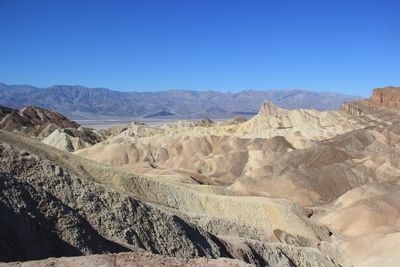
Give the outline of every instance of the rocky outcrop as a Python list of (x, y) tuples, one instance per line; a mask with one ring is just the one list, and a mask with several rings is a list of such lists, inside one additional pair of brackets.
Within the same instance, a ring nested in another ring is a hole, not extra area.
[(387, 87), (381, 88), (374, 89), (372, 94), (370, 98), (366, 99), (349, 102), (345, 102), (341, 107), (340, 111), (344, 114), (352, 116), (358, 116), (368, 114), (375, 113), (374, 116), (379, 115), (376, 113), (388, 108), (394, 111), (400, 111), (400, 87)]
[(271, 102), (269, 101), (265, 101), (261, 106), (260, 110), (258, 114), (261, 116), (267, 117), (278, 113), (279, 109), (278, 107)]
[(400, 110), (400, 87), (386, 87), (384, 88), (380, 88), (374, 89), (371, 98), (370, 98), (372, 102), (380, 106), (392, 108), (398, 110)]
[(344, 114), (352, 116), (357, 116), (364, 115), (367, 111), (368, 113), (368, 109), (367, 109), (358, 103), (360, 102), (346, 102), (348, 103), (343, 103), (340, 109), (340, 111), (343, 115)]

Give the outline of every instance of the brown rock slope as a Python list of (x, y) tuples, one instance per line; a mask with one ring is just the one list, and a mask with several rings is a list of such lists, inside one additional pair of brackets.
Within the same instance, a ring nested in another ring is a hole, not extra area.
[(43, 129), (52, 124), (54, 127), (65, 128), (77, 128), (80, 126), (75, 122), (71, 121), (67, 118), (59, 113), (55, 112), (52, 112), (42, 108), (31, 106), (29, 106), (16, 110), (2, 107), (1, 109), (3, 110), (0, 114), (0, 128), (9, 131), (28, 132), (26, 133), (38, 131), (39, 129)]
[(0, 129), (12, 132), (16, 132), (29, 137), (41, 140), (46, 144), (53, 146), (59, 149), (71, 152), (77, 150), (85, 148), (93, 145), (104, 140), (111, 135), (115, 134), (113, 129), (96, 131), (96, 130), (82, 127), (75, 122), (71, 121), (67, 118), (59, 113), (50, 111), (42, 108), (32, 106), (28, 106), (18, 110), (0, 106)]
[(41, 139), (45, 138), (58, 129), (70, 128), (72, 130), (76, 130), (81, 126), (78, 124), (70, 120), (64, 116), (56, 112), (52, 112), (43, 108), (31, 106), (27, 106), (18, 110), (5, 107), (0, 107), (0, 129), (13, 132), (17, 132), (29, 137)]

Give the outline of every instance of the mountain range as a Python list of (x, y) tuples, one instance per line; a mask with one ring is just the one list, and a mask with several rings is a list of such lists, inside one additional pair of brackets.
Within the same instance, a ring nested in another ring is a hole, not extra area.
[(0, 82), (0, 105), (16, 108), (33, 105), (59, 112), (73, 119), (140, 118), (183, 118), (187, 119), (208, 117), (213, 118), (225, 118), (237, 116), (249, 117), (256, 114), (261, 104), (267, 100), (282, 108), (289, 109), (295, 109), (299, 108), (314, 109), (321, 111), (326, 110), (337, 110), (343, 102), (354, 100), (360, 97), (326, 92), (315, 92), (303, 90), (269, 90), (265, 91), (249, 90), (233, 93), (229, 92), (207, 91), (172, 90), (156, 92), (123, 92), (100, 88), (89, 88), (82, 86), (58, 85), (45, 88), (40, 88), (29, 85), (8, 85)]

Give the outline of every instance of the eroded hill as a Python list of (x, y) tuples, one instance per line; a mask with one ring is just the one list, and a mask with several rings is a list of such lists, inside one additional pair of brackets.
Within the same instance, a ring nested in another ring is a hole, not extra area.
[[(284, 110), (266, 101), (251, 119), (235, 119), (222, 123), (206, 120), (195, 122), (182, 121), (156, 126), (134, 123), (124, 128), (107, 130), (102, 139), (82, 147), (67, 150), (60, 133), (71, 135), (66, 128), (59, 128), (43, 140), (35, 140), (0, 130), (0, 191), (2, 238), (0, 257), (4, 261), (39, 259), (51, 257), (112, 253), (118, 254), (45, 261), (42, 263), (69, 264), (115, 261), (123, 264), (132, 257), (140, 261), (146, 256), (151, 264), (162, 259), (178, 266), (193, 265), (243, 265), (247, 263), (262, 266), (397, 266), (400, 262), (399, 220), (400, 206), (400, 116), (397, 109), (397, 89), (375, 90), (372, 98), (343, 104), (340, 112), (322, 112), (314, 110)], [(137, 249), (141, 249), (156, 255), (147, 256)], [(237, 261), (224, 260), (231, 257)]]

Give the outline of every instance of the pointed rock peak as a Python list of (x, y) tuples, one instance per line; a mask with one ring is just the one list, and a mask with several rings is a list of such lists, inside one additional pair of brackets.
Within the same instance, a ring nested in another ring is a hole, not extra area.
[(269, 101), (265, 101), (262, 105), (260, 111), (259, 110), (259, 115), (266, 116), (272, 115), (277, 113), (279, 109), (278, 107), (271, 102)]

